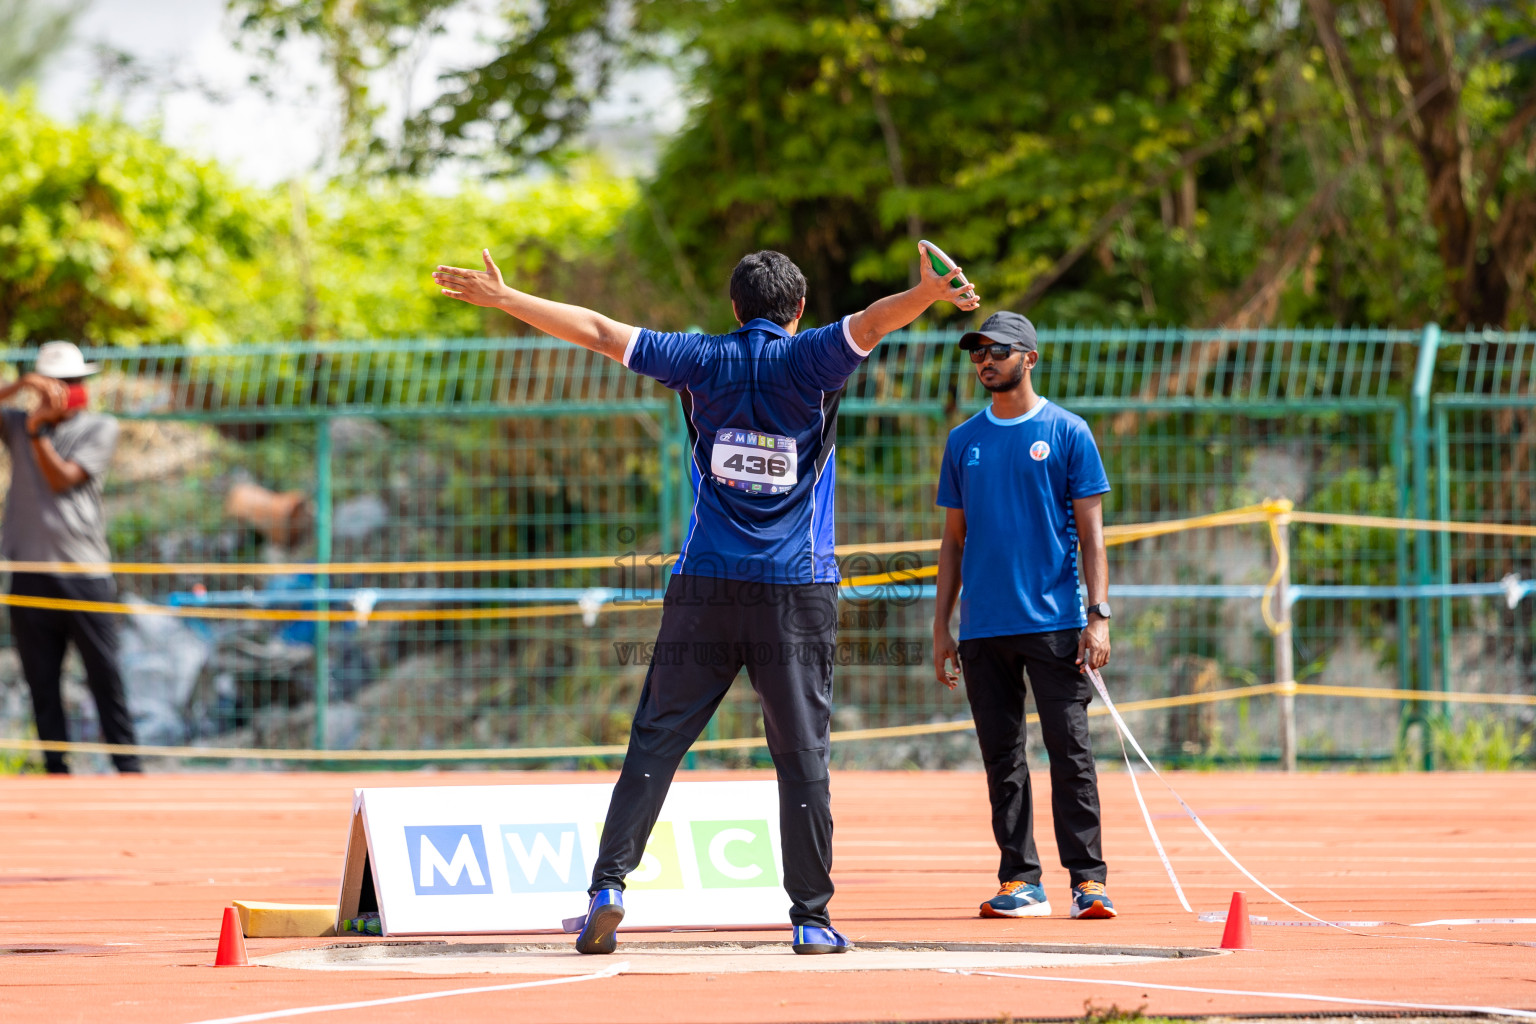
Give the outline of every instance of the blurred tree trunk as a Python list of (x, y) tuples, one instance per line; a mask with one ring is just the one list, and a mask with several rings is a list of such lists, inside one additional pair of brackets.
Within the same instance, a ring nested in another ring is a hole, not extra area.
[(1368, 158), (1382, 191), (1384, 216), (1390, 233), (1395, 237), (1399, 235), (1399, 218), (1397, 188), (1385, 149), (1385, 137), (1375, 116), (1360, 76), (1338, 31), (1336, 10), (1331, 0), (1306, 0), (1337, 87), (1343, 100), (1353, 143), (1359, 157)]
[(1518, 145), (1527, 168), (1536, 160), (1536, 142), (1527, 137), (1536, 113), (1536, 92), (1525, 95), (1501, 130), (1475, 150), (1462, 120), (1462, 77), (1456, 65), (1453, 29), (1438, 0), (1380, 0), (1395, 43), (1395, 55), (1420, 109), (1408, 128), (1427, 180), (1429, 214), (1438, 236), (1439, 256), (1446, 273), (1454, 327), (1506, 326), (1529, 292), (1536, 253), (1536, 192), (1506, 183), (1506, 165)]
[[(1169, 67), (1172, 86), (1172, 99), (1176, 102), (1187, 95), (1195, 81), (1188, 46), (1185, 39), (1189, 17), (1189, 0), (1179, 0), (1174, 22), (1169, 33)], [(1198, 200), (1196, 181), (1196, 168), (1190, 166), (1181, 173), (1173, 200), (1174, 224), (1189, 232), (1195, 229)]]

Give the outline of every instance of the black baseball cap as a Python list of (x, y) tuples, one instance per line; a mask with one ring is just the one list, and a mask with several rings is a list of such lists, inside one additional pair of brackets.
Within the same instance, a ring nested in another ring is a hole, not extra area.
[(958, 345), (962, 350), (972, 350), (984, 344), (997, 343), (1010, 344), (1025, 352), (1037, 351), (1036, 329), (1029, 319), (1018, 313), (1003, 311), (992, 314), (986, 319), (979, 330), (968, 332), (959, 340)]

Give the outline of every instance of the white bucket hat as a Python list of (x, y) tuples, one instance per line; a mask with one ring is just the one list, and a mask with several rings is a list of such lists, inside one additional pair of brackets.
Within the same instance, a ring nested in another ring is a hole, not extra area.
[(35, 371), (42, 376), (57, 379), (75, 379), (95, 374), (100, 368), (97, 364), (85, 362), (80, 349), (74, 344), (67, 341), (49, 341), (41, 345), (36, 358)]

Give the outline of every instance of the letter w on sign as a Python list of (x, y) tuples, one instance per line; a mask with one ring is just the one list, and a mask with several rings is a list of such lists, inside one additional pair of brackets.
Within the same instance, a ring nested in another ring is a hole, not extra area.
[(578, 826), (573, 823), (505, 825), (501, 829), (508, 855), (508, 881), (513, 892), (556, 892), (585, 890), (586, 881)]

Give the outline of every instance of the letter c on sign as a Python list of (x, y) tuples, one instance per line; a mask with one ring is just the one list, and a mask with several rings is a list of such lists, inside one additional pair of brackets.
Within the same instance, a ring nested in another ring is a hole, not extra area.
[(737, 828), (728, 828), (721, 831), (711, 839), (707, 852), (712, 865), (723, 875), (736, 881), (748, 881), (756, 878), (762, 874), (762, 867), (758, 865), (739, 866), (731, 862), (726, 855), (726, 848), (729, 844), (737, 842), (751, 842), (757, 838), (755, 834), (745, 829)]

